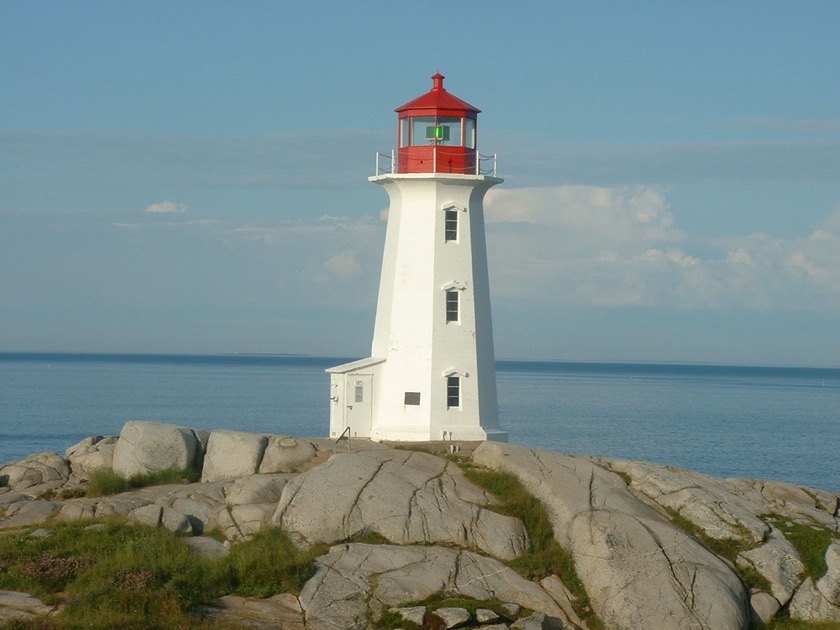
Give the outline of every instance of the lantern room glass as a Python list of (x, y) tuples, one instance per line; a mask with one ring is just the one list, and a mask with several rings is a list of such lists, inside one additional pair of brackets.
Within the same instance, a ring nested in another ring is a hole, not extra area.
[[(400, 147), (411, 146), (423, 146), (433, 144), (440, 146), (466, 146), (473, 149), (475, 145), (475, 120), (456, 117), (443, 117), (419, 116), (402, 119), (400, 129)], [(467, 134), (463, 134), (466, 128)]]
[(476, 149), (476, 120), (471, 118), (466, 118), (465, 121), (464, 146), (471, 149)]
[(448, 131), (438, 136), (438, 145), (462, 146), (462, 119), (455, 117), (441, 117), (437, 119), (436, 127)]

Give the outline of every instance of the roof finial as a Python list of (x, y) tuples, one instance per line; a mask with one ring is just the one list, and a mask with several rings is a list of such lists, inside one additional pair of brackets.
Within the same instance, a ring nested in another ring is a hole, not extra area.
[(432, 91), (445, 91), (443, 84), (444, 76), (438, 72), (432, 76), (433, 84)]

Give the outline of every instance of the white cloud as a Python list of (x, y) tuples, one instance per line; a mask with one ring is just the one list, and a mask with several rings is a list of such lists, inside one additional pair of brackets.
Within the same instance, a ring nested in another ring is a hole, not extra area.
[(384, 229), (384, 225), (370, 217), (363, 217), (356, 219), (346, 217), (325, 215), (316, 219), (299, 221), (269, 222), (257, 225), (249, 224), (238, 226), (231, 230), (231, 234), (237, 237), (272, 245), (305, 239), (313, 245), (322, 244), (325, 249), (318, 251), (326, 251), (335, 246), (335, 238), (342, 239), (349, 243), (365, 241), (378, 234)]
[(353, 250), (346, 250), (331, 256), (323, 263), (323, 267), (332, 275), (345, 278), (357, 277), (361, 274), (362, 268), (358, 258), (358, 252)]
[(600, 242), (619, 241), (636, 238), (647, 240), (680, 240), (683, 234), (673, 228), (673, 219), (663, 193), (654, 187), (634, 186), (612, 188), (576, 185), (539, 188), (505, 189), (491, 189), (486, 196), (487, 214), (487, 223), (516, 222), (563, 229), (597, 237)]
[(187, 209), (186, 205), (166, 200), (165, 201), (151, 204), (145, 208), (144, 212), (159, 214), (180, 214), (185, 213)]
[(663, 190), (650, 187), (617, 187), (562, 186), (558, 187), (493, 190), (485, 197), (492, 286), (496, 295), (571, 304), (638, 305), (696, 309), (717, 308), (840, 310), (840, 250), (836, 243), (840, 234), (840, 211), (826, 218), (809, 237), (781, 238), (762, 233), (706, 239), (692, 238), (678, 228)]

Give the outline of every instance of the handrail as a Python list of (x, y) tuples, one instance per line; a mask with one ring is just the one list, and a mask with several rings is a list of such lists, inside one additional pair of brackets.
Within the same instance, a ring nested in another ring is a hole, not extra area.
[(343, 438), (346, 433), (347, 435), (347, 451), (349, 455), (351, 452), (351, 437), (350, 433), (351, 427), (347, 426), (338, 438), (334, 442), (333, 451), (336, 455), (337, 446), (338, 442)]
[[(375, 155), (374, 176), (398, 174), (398, 169), (396, 159), (396, 152), (392, 149), (389, 153), (377, 151)], [(490, 175), (493, 177), (497, 177), (498, 168), (497, 163), (497, 154), (486, 155), (476, 152), (475, 169), (475, 175)], [(445, 154), (447, 150), (443, 147), (438, 147), (432, 153), (432, 174), (437, 172), (438, 151)], [(469, 169), (473, 169), (472, 164)]]
[[(479, 153), (477, 163), (477, 174), (481, 174), (485, 175), (492, 174), (493, 178), (497, 176), (497, 154), (485, 155)], [(492, 166), (486, 169), (481, 168), (483, 164), (488, 161), (492, 161)]]
[[(377, 151), (376, 153), (374, 174), (377, 176), (384, 174), (396, 174), (396, 159), (395, 152), (392, 148), (390, 154)], [(390, 161), (386, 162), (387, 166), (383, 168), (382, 164), (383, 158)]]

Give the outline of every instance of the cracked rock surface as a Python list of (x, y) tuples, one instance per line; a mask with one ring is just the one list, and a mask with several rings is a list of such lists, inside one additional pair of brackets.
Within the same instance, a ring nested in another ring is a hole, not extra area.
[(422, 600), (436, 593), (444, 592), (451, 597), (465, 596), (480, 600), (497, 599), (537, 611), (556, 619), (563, 619), (564, 615), (557, 603), (538, 585), (527, 580), (496, 560), (467, 551), (433, 546), (403, 546), (351, 543), (334, 546), (327, 555), (318, 557), (316, 574), (305, 586), (300, 595), (300, 601), (306, 615), (307, 627), (363, 630), (368, 627), (368, 609), (375, 620), (384, 611), (403, 602)]
[(666, 521), (655, 510), (633, 496), (622, 478), (588, 459), (533, 450), (513, 445), (487, 442), (479, 446), (474, 453), (474, 462), (488, 467), (505, 470), (517, 476), (527, 489), (547, 506), (558, 540), (572, 552), (578, 573), (597, 611), (608, 627), (626, 629), (649, 627), (664, 630), (746, 628), (749, 621), (748, 594), (739, 579), (726, 563)]
[[(558, 575), (550, 575), (537, 582), (524, 579), (501, 562), (518, 557), (531, 544), (520, 520), (493, 511), (495, 499), (467, 480), (455, 462), (423, 452), (401, 450), (370, 441), (353, 440), (353, 453), (335, 453), (332, 440), (216, 432), (213, 449), (207, 449), (211, 434), (180, 427), (131, 421), (120, 438), (93, 436), (68, 449), (65, 457), (45, 452), (0, 467), (0, 531), (44, 525), (48, 536), (50, 520), (77, 520), (120, 515), (181, 533), (202, 557), (223, 557), (233, 545), (267, 528), (280, 526), (301, 546), (321, 541), (335, 546), (317, 561), (317, 571), (298, 598), (285, 593), (266, 600), (224, 597), (205, 615), (255, 627), (366, 628), (379, 614), (434, 595), (440, 598), (473, 597), (523, 609), (482, 627), (587, 628), (573, 607), (574, 597)], [(771, 481), (720, 478), (657, 464), (568, 455), (485, 441), (461, 444), (472, 464), (513, 474), (546, 508), (558, 543), (570, 552), (591, 604), (607, 630), (672, 629), (746, 630), (754, 622), (769, 623), (782, 609), (798, 620), (840, 620), (840, 494)], [(206, 466), (214, 481), (143, 488), (115, 496), (81, 498), (89, 471), (116, 467), (119, 459), (156, 469), (151, 457), (168, 434), (175, 437), (163, 459)], [(816, 528), (834, 537), (825, 554), (826, 573), (807, 578), (788, 526)], [(47, 610), (21, 593), (0, 596), (0, 615), (47, 614)], [(766, 580), (748, 591), (737, 572), (747, 568)], [(726, 560), (709, 550), (731, 538), (739, 544)], [(225, 543), (201, 536), (214, 528), (225, 536)], [(241, 452), (247, 455), (231, 463), (223, 458)], [(481, 623), (476, 614), (466, 627)], [(454, 624), (464, 614), (452, 611)], [(388, 544), (366, 544), (384, 538)]]
[(512, 559), (521, 554), (529, 544), (527, 532), (519, 520), (483, 508), (494, 500), (469, 481), (455, 464), (426, 453), (390, 449), (364, 452), (352, 455), (337, 454), (327, 462), (295, 478), (286, 485), (272, 521), (303, 543), (328, 542), (358, 538), (373, 531), (395, 544), (444, 543), (477, 548), (497, 558)]

